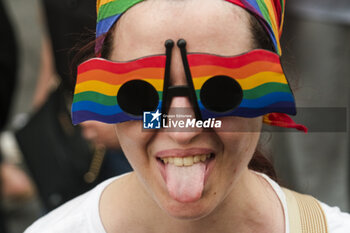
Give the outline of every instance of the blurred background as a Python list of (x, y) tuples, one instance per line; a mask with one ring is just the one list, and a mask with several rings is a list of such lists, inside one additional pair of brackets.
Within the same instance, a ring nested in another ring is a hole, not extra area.
[[(70, 83), (61, 81), (66, 80), (70, 73), (69, 64), (72, 59), (70, 48), (77, 42), (89, 39), (94, 28), (95, 16), (95, 0), (0, 0), (12, 26), (14, 38), (2, 33), (2, 40), (14, 41), (16, 45), (8, 54), (15, 54), (13, 65), (17, 69), (7, 77), (1, 72), (1, 80), (12, 77), (13, 92), (10, 111), (5, 126), (1, 128), (0, 147), (2, 162), (0, 167), (2, 219), (7, 230), (0, 228), (0, 232), (15, 233), (23, 232), (25, 228), (42, 215), (73, 197), (87, 190), (103, 179), (131, 170), (121, 152), (113, 131), (100, 125), (88, 124), (79, 128), (70, 126), (67, 120), (70, 93), (61, 90)], [(301, 192), (311, 194), (321, 201), (333, 206), (338, 206), (344, 211), (350, 211), (349, 197), (350, 177), (348, 109), (350, 104), (350, 0), (288, 0), (285, 25), (282, 43), (284, 53), (282, 59), (288, 78), (292, 83), (298, 106), (308, 108), (318, 108), (331, 111), (335, 107), (345, 110), (345, 118), (335, 118), (333, 128), (324, 132), (314, 130), (307, 134), (287, 131), (279, 132), (265, 132), (262, 143), (275, 165), (281, 184)], [(321, 118), (322, 111), (314, 114), (304, 121), (316, 121)], [(1, 61), (10, 56), (0, 49)], [(50, 120), (50, 116), (59, 116), (56, 121)], [(81, 164), (76, 161), (86, 160), (87, 164)], [(72, 176), (81, 177), (73, 181)], [(55, 152), (50, 152), (51, 144)], [(79, 144), (79, 150), (74, 146)]]

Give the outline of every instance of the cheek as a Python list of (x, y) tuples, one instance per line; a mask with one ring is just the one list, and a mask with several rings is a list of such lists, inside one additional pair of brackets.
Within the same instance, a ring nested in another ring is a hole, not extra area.
[(258, 133), (258, 135), (261, 131), (262, 124), (263, 118), (261, 117), (253, 118), (233, 117), (225, 117), (221, 118), (217, 118), (222, 121), (222, 127), (217, 131), (227, 133), (234, 133), (232, 134), (239, 133)]
[(231, 117), (233, 118), (223, 119), (223, 126), (221, 132), (217, 132), (218, 135), (223, 144), (224, 148), (222, 159), (227, 172), (231, 172), (235, 173), (239, 172), (248, 167), (248, 165), (254, 153), (260, 136), (260, 132), (262, 124), (262, 119), (260, 118), (249, 119), (245, 118)]
[(146, 149), (150, 141), (154, 134), (154, 132), (150, 131), (146, 132), (142, 130), (142, 125), (141, 121), (130, 121), (128, 122), (120, 123), (115, 126), (120, 145), (125, 155), (132, 166), (135, 170), (141, 164), (146, 164), (149, 158)]
[(222, 136), (222, 140), (225, 146), (223, 160), (227, 165), (227, 169), (233, 172), (238, 172), (243, 169), (248, 167), (248, 165), (255, 151), (259, 137), (259, 133), (234, 133), (234, 134)]

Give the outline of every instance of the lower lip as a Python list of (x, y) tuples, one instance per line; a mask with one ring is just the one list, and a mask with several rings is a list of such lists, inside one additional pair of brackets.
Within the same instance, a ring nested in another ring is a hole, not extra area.
[[(204, 181), (204, 185), (205, 185), (211, 173), (214, 168), (216, 160), (216, 156), (211, 157), (213, 158), (208, 159), (204, 162), (206, 166), (205, 176)], [(161, 174), (164, 180), (165, 183), (166, 181), (166, 177), (165, 168), (166, 164), (165, 164), (158, 159), (156, 159), (157, 161), (157, 166), (160, 171)]]

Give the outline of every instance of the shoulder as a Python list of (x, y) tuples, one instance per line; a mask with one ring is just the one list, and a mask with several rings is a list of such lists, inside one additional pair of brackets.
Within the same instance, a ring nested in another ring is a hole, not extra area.
[(93, 204), (92, 202), (86, 201), (90, 199), (92, 191), (84, 194), (64, 204), (41, 218), (32, 224), (25, 232), (25, 233), (58, 232), (80, 232), (75, 230), (75, 229), (83, 226), (84, 221), (85, 217), (84, 214), (84, 210), (88, 208), (87, 203)]
[[(324, 215), (325, 220), (328, 229), (328, 233), (350, 233), (350, 214), (342, 212), (338, 207), (331, 207), (313, 198), (312, 199), (315, 200), (315, 203), (319, 203)], [(282, 189), (282, 187), (272, 180), (267, 176), (263, 174), (257, 173), (266, 179), (271, 185), (273, 189), (274, 189), (280, 200), (284, 209), (285, 216), (287, 216), (286, 222), (286, 232), (290, 232), (288, 230), (290, 227), (289, 215), (292, 211), (294, 205), (290, 200), (290, 199), (286, 197), (286, 193), (287, 189)], [(304, 194), (300, 196), (305, 196)], [(286, 200), (289, 199), (289, 201)]]
[(34, 222), (30, 227), (26, 229), (25, 233), (44, 233), (79, 232), (90, 232), (90, 228), (94, 233), (96, 228), (103, 229), (103, 226), (94, 226), (94, 223), (89, 220), (94, 219), (98, 224), (99, 217), (98, 206), (100, 197), (104, 189), (113, 181), (118, 177), (114, 177), (100, 184), (93, 189), (71, 200)]
[(342, 212), (341, 211), (338, 207), (331, 207), (326, 204), (319, 202), (324, 212), (327, 222), (329, 233), (348, 233), (350, 228), (350, 214)]

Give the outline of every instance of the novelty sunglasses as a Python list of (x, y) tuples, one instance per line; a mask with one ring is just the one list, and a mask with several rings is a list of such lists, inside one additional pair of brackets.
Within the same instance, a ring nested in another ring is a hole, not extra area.
[(192, 105), (197, 120), (205, 120), (209, 118), (215, 118), (228, 116), (255, 117), (275, 112), (295, 115), (296, 113), (294, 97), (282, 69), (278, 55), (267, 50), (257, 49), (237, 56), (227, 57), (210, 54), (196, 53), (187, 53), (185, 40), (181, 39), (176, 43), (180, 50), (186, 78), (187, 85), (170, 86), (170, 70), (172, 51), (175, 43), (171, 40), (166, 40), (165, 45), (166, 51), (165, 55), (156, 55), (125, 62), (114, 62), (100, 58), (93, 58), (79, 65), (77, 79), (72, 107), (72, 120), (74, 125), (89, 120), (94, 120), (106, 123), (119, 123), (132, 120), (141, 120), (144, 112), (158, 111), (162, 113), (167, 113), (172, 98), (178, 96), (188, 97)]

